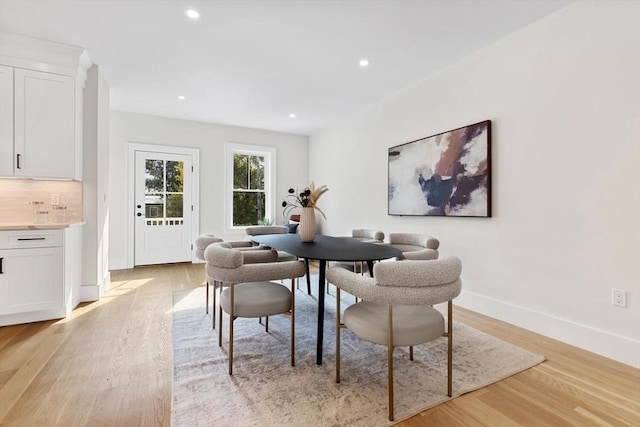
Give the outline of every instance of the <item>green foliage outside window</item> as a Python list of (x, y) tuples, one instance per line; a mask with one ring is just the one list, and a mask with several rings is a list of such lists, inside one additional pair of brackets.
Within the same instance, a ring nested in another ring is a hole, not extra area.
[(264, 156), (259, 156), (243, 154), (234, 154), (233, 159), (234, 164), (233, 179), (233, 226), (249, 226), (258, 224), (262, 222), (265, 215), (266, 198), (265, 185), (265, 160)]
[(145, 166), (145, 210), (147, 218), (182, 218), (184, 213), (184, 162), (178, 161), (168, 161), (153, 159), (147, 159)]

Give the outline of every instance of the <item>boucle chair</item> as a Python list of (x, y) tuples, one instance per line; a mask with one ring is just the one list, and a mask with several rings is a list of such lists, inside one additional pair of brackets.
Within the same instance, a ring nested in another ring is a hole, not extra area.
[(437, 259), (439, 255), (438, 250), (440, 243), (438, 239), (427, 235), (411, 233), (389, 233), (389, 242), (388, 244), (402, 251), (402, 255), (396, 258), (399, 260), (430, 260)]
[[(244, 261), (246, 264), (254, 263), (277, 262), (277, 252), (266, 247), (260, 246), (253, 246), (251, 241), (232, 241), (228, 242), (223, 242), (229, 247), (245, 253)], [(209, 268), (207, 264), (206, 270), (206, 284), (207, 282), (206, 303), (207, 307), (206, 312), (208, 313), (209, 290), (208, 287), (211, 283), (213, 292), (212, 305), (213, 309), (212, 322), (212, 329), (216, 328), (215, 308), (217, 307), (216, 302), (217, 302), (216, 293), (222, 291), (222, 287), (226, 285), (214, 279), (209, 273)], [(205, 262), (206, 260), (206, 248), (205, 250)], [(212, 242), (216, 244), (220, 242)]]
[[(383, 243), (385, 236), (384, 231), (373, 229), (353, 229), (351, 238), (366, 243)], [(368, 267), (366, 263), (362, 262), (332, 262), (330, 266), (338, 266), (360, 274), (363, 274), (368, 271)], [(329, 292), (329, 288), (327, 286), (327, 293)]]
[[(452, 301), (461, 292), (461, 261), (454, 257), (448, 257), (441, 260), (386, 262), (376, 264), (373, 269), (375, 278), (366, 277), (341, 268), (331, 267), (327, 273), (327, 279), (337, 287), (336, 304), (336, 382), (340, 383), (340, 328), (345, 327), (361, 338), (377, 344), (386, 345), (388, 349), (388, 406), (389, 420), (393, 421), (394, 416), (393, 397), (393, 352), (395, 347), (410, 346), (410, 359), (413, 360), (413, 346), (428, 342), (445, 335), (448, 339), (447, 373), (448, 377), (447, 394), (452, 396), (452, 356), (453, 324)], [(340, 323), (340, 289), (364, 300), (346, 308), (343, 315), (344, 325)], [(447, 327), (445, 330), (443, 315), (431, 305), (448, 302)]]
[(358, 240), (365, 242), (372, 243), (382, 243), (385, 237), (384, 231), (373, 229), (352, 229), (352, 238)]
[[(275, 234), (288, 234), (290, 231), (289, 227), (285, 226), (271, 225), (273, 226), (257, 226), (247, 227), (246, 230), (247, 238), (250, 239), (250, 236), (262, 235)], [(278, 251), (278, 262), (298, 260), (296, 256), (283, 251)], [(308, 278), (307, 283), (307, 290), (309, 295), (311, 295), (310, 281)], [(307, 277), (309, 272), (308, 262), (305, 265), (306, 267)]]
[[(207, 263), (207, 273), (209, 277), (226, 285), (220, 296), (218, 339), (219, 345), (222, 346), (223, 311), (229, 315), (229, 375), (233, 375), (233, 324), (236, 318), (240, 317), (257, 318), (283, 313), (291, 313), (291, 365), (295, 366), (295, 295), (294, 286), (295, 278), (304, 275), (304, 266), (302, 261), (294, 261), (276, 262), (277, 256), (276, 251), (241, 251), (233, 248), (226, 242), (211, 244), (205, 251), (205, 256)], [(247, 264), (248, 257), (261, 258), (269, 255), (271, 262)], [(291, 289), (278, 283), (271, 282), (271, 280), (279, 280), (291, 278)]]
[[(206, 261), (204, 253), (207, 247), (211, 244), (221, 242), (224, 240), (212, 234), (208, 233), (200, 235), (195, 241), (196, 249), (196, 257), (201, 260)], [(205, 312), (209, 314), (209, 286), (211, 285), (213, 289), (213, 297), (212, 306), (216, 307), (216, 292), (218, 288), (218, 283), (206, 276), (206, 268), (205, 271), (206, 280), (205, 281), (206, 289)], [(232, 247), (243, 251), (248, 250), (265, 249), (265, 248), (253, 246), (252, 242), (248, 241), (233, 241), (228, 242)], [(215, 316), (212, 316), (212, 326), (215, 330)], [(252, 260), (251, 255), (247, 260)]]
[[(223, 239), (216, 237), (212, 234), (203, 234), (197, 237), (195, 244), (196, 246), (196, 257), (201, 260), (205, 262), (205, 257), (204, 253), (206, 249), (209, 245), (213, 243), (222, 242)], [(205, 312), (208, 313), (209, 311), (209, 287), (210, 283), (207, 277), (205, 281), (206, 287), (206, 297)], [(215, 291), (216, 285), (212, 283), (213, 287), (214, 297), (214, 305), (215, 303)]]

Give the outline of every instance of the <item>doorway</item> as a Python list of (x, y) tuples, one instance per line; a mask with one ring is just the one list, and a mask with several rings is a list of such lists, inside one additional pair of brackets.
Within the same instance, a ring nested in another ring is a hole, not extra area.
[(129, 180), (130, 191), (132, 232), (129, 237), (131, 249), (128, 258), (129, 267), (144, 265), (193, 261), (193, 241), (198, 232), (197, 150), (179, 147), (159, 146), (131, 143), (130, 148), (130, 165), (134, 166)]

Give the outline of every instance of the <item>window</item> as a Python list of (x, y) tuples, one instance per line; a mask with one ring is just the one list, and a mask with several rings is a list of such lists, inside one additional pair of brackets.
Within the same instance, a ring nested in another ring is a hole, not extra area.
[(273, 197), (272, 172), (275, 168), (275, 148), (271, 147), (255, 146), (227, 143), (226, 148), (226, 216), (226, 228), (231, 230), (259, 224), (272, 219), (275, 208)]

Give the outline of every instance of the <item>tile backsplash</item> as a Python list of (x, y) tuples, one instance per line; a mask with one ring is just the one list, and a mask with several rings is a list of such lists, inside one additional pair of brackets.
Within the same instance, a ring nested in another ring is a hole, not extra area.
[[(29, 179), (0, 179), (0, 224), (11, 224), (15, 223), (26, 224), (40, 222), (54, 223), (59, 222), (73, 223), (82, 221), (82, 183), (75, 181), (53, 181)], [(36, 218), (35, 210), (48, 212)], [(34, 206), (31, 202), (43, 202)]]

